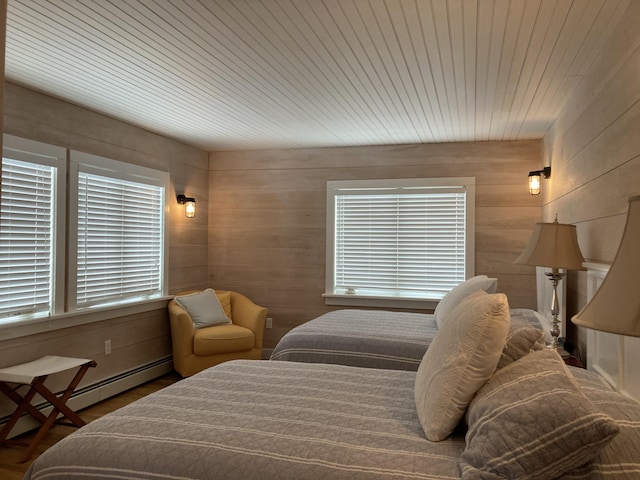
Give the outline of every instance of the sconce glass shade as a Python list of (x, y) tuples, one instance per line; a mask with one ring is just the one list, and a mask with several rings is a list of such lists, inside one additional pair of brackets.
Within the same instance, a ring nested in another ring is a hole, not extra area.
[(529, 193), (532, 195), (536, 195), (540, 194), (541, 190), (541, 174), (537, 172), (530, 172), (528, 178)]
[(193, 201), (186, 201), (185, 204), (185, 215), (187, 218), (191, 218), (195, 217), (195, 200)]
[(195, 198), (187, 197), (184, 195), (177, 195), (177, 203), (185, 206), (185, 215), (187, 218), (191, 218), (195, 217), (195, 210), (196, 212), (195, 202), (196, 202)]
[(514, 263), (521, 264), (571, 270), (582, 270), (584, 259), (581, 253), (577, 239), (577, 233), (575, 225), (569, 224), (561, 224), (556, 221), (552, 223), (536, 223), (528, 244), (523, 252)]
[(577, 314), (572, 318), (572, 322), (578, 326), (611, 333), (632, 336), (640, 337), (640, 195), (629, 198), (629, 208), (625, 227), (621, 242), (613, 262), (603, 282), (590, 302)]
[(551, 172), (551, 167), (549, 166), (544, 168), (541, 170), (533, 171), (529, 172), (528, 177), (528, 181), (529, 193), (532, 195), (536, 195), (540, 194), (541, 190), (541, 181), (542, 177), (546, 178), (550, 178)]

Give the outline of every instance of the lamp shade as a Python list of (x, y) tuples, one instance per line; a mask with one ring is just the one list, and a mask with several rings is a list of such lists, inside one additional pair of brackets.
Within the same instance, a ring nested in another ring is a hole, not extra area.
[(618, 251), (605, 279), (589, 303), (576, 315), (572, 319), (574, 324), (584, 327), (611, 333), (633, 336), (640, 336), (640, 195), (630, 197), (628, 214), (625, 228)]
[(575, 225), (567, 224), (561, 224), (556, 221), (552, 223), (536, 223), (531, 237), (528, 244), (523, 252), (514, 263), (519, 264), (548, 267), (560, 269), (577, 270), (583, 269), (582, 264), (584, 260), (579, 247)]

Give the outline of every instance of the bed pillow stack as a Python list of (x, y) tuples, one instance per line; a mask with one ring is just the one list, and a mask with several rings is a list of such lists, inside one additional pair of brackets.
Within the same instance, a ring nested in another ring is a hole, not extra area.
[(468, 426), (465, 449), (461, 457), (462, 478), (466, 480), (513, 478), (536, 480), (555, 478), (584, 469), (618, 433), (620, 428), (614, 420), (596, 408), (582, 391), (556, 351), (542, 347), (541, 331), (520, 322), (511, 322), (509, 306), (505, 295), (476, 291), (464, 299), (455, 307), (427, 350), (417, 371), (414, 392), (417, 412), (426, 437), (429, 441), (440, 441), (449, 437), (465, 417)]
[(430, 441), (439, 441), (449, 437), (460, 421), (469, 403), (477, 391), (491, 376), (496, 368), (504, 347), (510, 323), (509, 306), (505, 294), (487, 294), (484, 290), (479, 290), (464, 299), (455, 307), (426, 352), (417, 371), (414, 394), (418, 415), (426, 436)]
[(497, 286), (497, 278), (490, 278), (485, 275), (480, 275), (471, 278), (461, 283), (446, 294), (438, 304), (434, 312), (435, 321), (439, 330), (460, 302), (473, 293), (482, 290), (488, 293), (495, 293)]

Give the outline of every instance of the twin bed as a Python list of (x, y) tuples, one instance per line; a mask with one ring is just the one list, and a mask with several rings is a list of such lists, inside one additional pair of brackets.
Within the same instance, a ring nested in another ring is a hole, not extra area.
[[(330, 344), (341, 337), (340, 323), (356, 328), (357, 320), (345, 311), (315, 322), (274, 351), (274, 356), (297, 361), (295, 355), (312, 358), (311, 363), (295, 361), (231, 361), (206, 370), (92, 422), (49, 449), (34, 462), (25, 478), (29, 480), (78, 478), (205, 479), (392, 479), (558, 478), (577, 479), (636, 479), (640, 477), (640, 404), (615, 391), (596, 373), (564, 366), (555, 352), (538, 348), (542, 333), (529, 313), (509, 310), (505, 321), (492, 323), (493, 308), (484, 297), (464, 301), (470, 305), (463, 314), (454, 312), (471, 330), (482, 324), (501, 331), (500, 350), (489, 354), (481, 348), (475, 355), (480, 359), (497, 354), (487, 380), (477, 379), (457, 427), (437, 441), (429, 440), (429, 423), (447, 416), (457, 392), (428, 386), (448, 364), (458, 376), (457, 362), (467, 362), (467, 348), (460, 350), (461, 356), (448, 355), (466, 342), (443, 340), (444, 335), (457, 335), (459, 329), (452, 321), (434, 330), (434, 316), (401, 315), (402, 330), (385, 313), (362, 313), (376, 326), (366, 338), (377, 347), (370, 352), (352, 339), (336, 350)], [(395, 353), (383, 355), (385, 332), (405, 339)], [(477, 345), (488, 348), (492, 337), (469, 330)], [(313, 331), (324, 324), (332, 326), (317, 343), (309, 340)], [(429, 395), (436, 394), (443, 407), (431, 408)], [(420, 340), (410, 341), (415, 330), (424, 333)], [(476, 318), (478, 309), (487, 315)]]
[[(371, 368), (416, 371), (425, 353), (438, 331), (435, 314), (406, 313), (389, 311), (348, 309), (329, 312), (305, 323), (291, 330), (277, 344), (271, 355), (271, 360), (281, 360), (314, 363), (327, 363)], [(536, 311), (528, 309), (510, 309), (513, 324), (530, 325), (547, 335), (548, 328)]]
[[(52, 447), (36, 460), (27, 478), (32, 480), (81, 478), (200, 479), (460, 479), (460, 458), (465, 449), (464, 431), (458, 431), (443, 442), (430, 442), (425, 439), (415, 408), (414, 395), (415, 372), (291, 362), (232, 361), (204, 371), (92, 422)], [(618, 394), (589, 372), (572, 369), (573, 374), (592, 400), (607, 414), (624, 425), (623, 430), (595, 463), (564, 478), (598, 478), (633, 479), (640, 474), (638, 432), (640, 425), (640, 406)], [(530, 419), (518, 428), (537, 429), (535, 422)]]
[[(461, 300), (478, 289), (494, 294), (498, 281), (481, 274), (464, 282), (451, 291), (441, 300), (433, 314), (410, 313), (378, 310), (349, 309), (332, 311), (307, 322), (291, 330), (279, 341), (271, 355), (270, 359), (313, 363), (327, 363), (371, 368), (416, 371), (425, 353), (442, 324)], [(529, 309), (510, 309), (512, 324), (520, 326), (530, 325), (543, 332), (549, 338), (549, 329), (540, 315)]]

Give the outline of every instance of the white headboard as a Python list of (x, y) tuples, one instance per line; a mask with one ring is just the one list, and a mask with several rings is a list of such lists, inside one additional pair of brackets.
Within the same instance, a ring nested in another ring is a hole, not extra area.
[[(598, 373), (620, 392), (630, 397), (640, 401), (640, 337), (630, 337), (587, 329), (587, 368)], [(609, 265), (600, 263), (584, 263), (587, 270), (587, 300), (591, 299), (608, 272)]]

